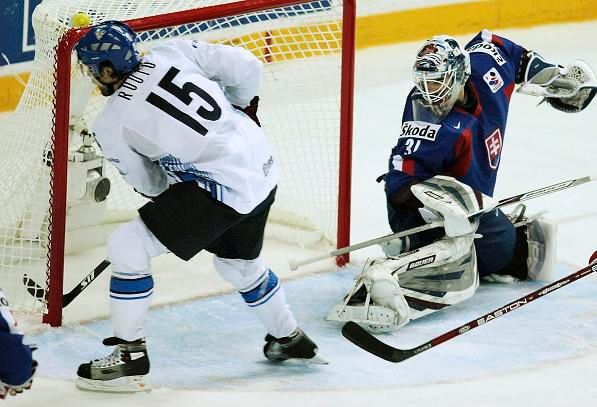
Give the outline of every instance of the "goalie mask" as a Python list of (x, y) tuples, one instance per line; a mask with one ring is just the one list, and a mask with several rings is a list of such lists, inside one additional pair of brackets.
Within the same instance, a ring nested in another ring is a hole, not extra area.
[(457, 100), (471, 72), (469, 55), (467, 51), (461, 48), (456, 40), (448, 36), (442, 35), (427, 41), (418, 52), (412, 71), (414, 83), (417, 89), (413, 98), (413, 109), (416, 120), (437, 122), (448, 114)]
[(75, 47), (79, 61), (87, 67), (89, 74), (93, 77), (105, 96), (110, 96), (114, 91), (113, 83), (124, 77), (136, 68), (141, 61), (141, 55), (136, 46), (137, 34), (126, 24), (119, 21), (107, 21), (92, 27), (89, 31), (78, 43)]

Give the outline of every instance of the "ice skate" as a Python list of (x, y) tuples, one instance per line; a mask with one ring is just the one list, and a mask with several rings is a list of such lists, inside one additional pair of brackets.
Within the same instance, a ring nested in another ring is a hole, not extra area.
[(147, 391), (151, 389), (148, 377), (150, 365), (144, 339), (128, 342), (116, 337), (104, 339), (103, 344), (107, 346), (115, 346), (114, 351), (109, 355), (80, 365), (77, 373), (79, 377), (76, 383), (77, 387), (81, 389), (104, 392), (130, 392)]
[(266, 343), (264, 347), (264, 354), (269, 361), (276, 363), (287, 362), (302, 362), (310, 364), (327, 364), (327, 361), (317, 355), (318, 347), (299, 327), (287, 337), (281, 338), (276, 338), (269, 334), (265, 338)]

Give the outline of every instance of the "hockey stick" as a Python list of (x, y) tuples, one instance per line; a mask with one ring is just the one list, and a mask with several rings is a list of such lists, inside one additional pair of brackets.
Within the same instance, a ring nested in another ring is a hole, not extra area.
[[(334, 250), (322, 255), (313, 257), (298, 261), (293, 259), (289, 261), (289, 266), (291, 270), (295, 270), (303, 266), (348, 253), (363, 248), (382, 243), (431, 229), (437, 228), (443, 226), (444, 221), (440, 220), (431, 223), (393, 234), (389, 234), (384, 236)], [(574, 179), (562, 182), (499, 200), (495, 206), (488, 208), (491, 210), (505, 206), (535, 198), (565, 189), (593, 181), (597, 179), (597, 174)], [(474, 218), (485, 213), (487, 210), (480, 210), (469, 215), (469, 218)]]
[(343, 336), (359, 347), (385, 360), (396, 363), (401, 362), (432, 348), (453, 338), (500, 317), (552, 292), (573, 282), (593, 272), (597, 272), (597, 264), (591, 264), (565, 277), (528, 294), (501, 307), (495, 310), (447, 332), (417, 347), (408, 349), (402, 349), (396, 348), (381, 341), (361, 327), (352, 321), (348, 322), (343, 326), (342, 331)]
[[(62, 296), (62, 307), (64, 308), (70, 304), (74, 299), (110, 265), (109, 260), (104, 260), (76, 286), (70, 291)], [(47, 292), (38, 284), (24, 273), (23, 282), (25, 285), (27, 290), (32, 296), (41, 301), (45, 299)]]

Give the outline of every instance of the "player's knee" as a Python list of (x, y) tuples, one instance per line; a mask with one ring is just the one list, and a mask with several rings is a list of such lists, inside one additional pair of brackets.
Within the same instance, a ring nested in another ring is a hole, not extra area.
[(145, 249), (144, 242), (146, 238), (143, 228), (139, 227), (140, 220), (136, 220), (120, 226), (109, 236), (107, 246), (108, 258), (112, 264), (113, 273), (118, 274), (122, 273), (127, 274), (149, 274), (150, 266), (150, 258)]
[(276, 274), (267, 267), (260, 258), (254, 260), (228, 259), (221, 258), (216, 256), (214, 259), (214, 265), (220, 276), (233, 285), (239, 292), (247, 304), (252, 307), (265, 303), (272, 296), (278, 291), (280, 284)]
[(268, 270), (266, 266), (260, 258), (252, 260), (234, 259), (228, 259), (214, 256), (213, 261), (215, 269), (222, 278), (234, 286), (237, 290), (242, 291), (251, 286), (262, 277), (264, 273)]
[(515, 248), (517, 240), (517, 233), (512, 223), (499, 209), (496, 214), (492, 213), (484, 216), (481, 220), (479, 229), (476, 231), (484, 237), (474, 240), (477, 255), (479, 275), (484, 276), (495, 273), (507, 266), (513, 259), (515, 255)]

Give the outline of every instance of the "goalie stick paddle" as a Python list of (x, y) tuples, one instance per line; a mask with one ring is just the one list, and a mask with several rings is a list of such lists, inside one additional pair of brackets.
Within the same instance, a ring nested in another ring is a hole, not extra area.
[[(62, 307), (64, 308), (67, 306), (105, 270), (110, 264), (109, 260), (104, 260), (76, 286), (70, 291), (62, 296)], [(27, 290), (32, 296), (41, 301), (45, 300), (47, 292), (38, 284), (25, 273), (23, 277), (23, 282)]]
[(435, 338), (416, 347), (408, 349), (402, 349), (396, 348), (381, 341), (357, 324), (351, 321), (346, 323), (342, 329), (342, 335), (354, 344), (368, 352), (387, 361), (396, 363), (401, 362), (465, 333), (477, 327), (481, 326), (523, 306), (554, 291), (571, 283), (593, 272), (597, 272), (597, 264), (591, 264), (567, 276), (541, 288), (471, 321), (465, 324), (455, 328)]
[[(365, 241), (357, 244), (348, 246), (331, 251), (325, 254), (301, 260), (289, 260), (289, 266), (291, 270), (295, 270), (300, 267), (338, 256), (363, 248), (393, 240), (402, 237), (443, 226), (443, 221), (439, 220), (431, 223), (400, 232)], [(565, 181), (555, 184), (499, 200), (497, 204), (491, 208), (492, 210), (497, 208), (528, 200), (596, 180), (597, 174), (592, 175)], [(469, 218), (474, 218), (485, 213), (484, 209), (471, 214)]]

